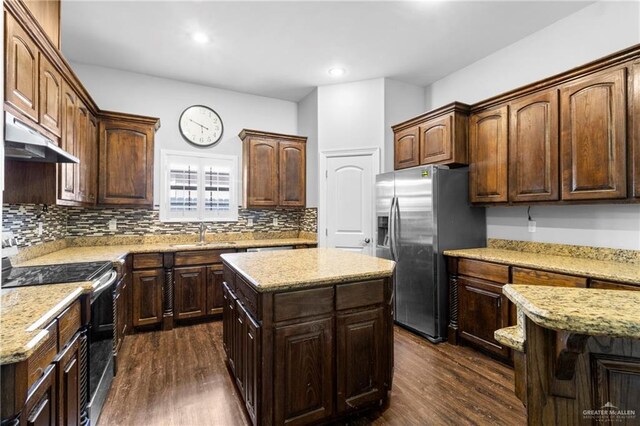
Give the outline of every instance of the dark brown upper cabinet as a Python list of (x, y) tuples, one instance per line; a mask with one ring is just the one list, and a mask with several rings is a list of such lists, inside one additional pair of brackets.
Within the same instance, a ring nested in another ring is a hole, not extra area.
[(470, 150), (470, 202), (484, 203), (507, 202), (508, 198), (508, 177), (507, 172), (508, 154), (508, 108), (506, 105), (476, 113), (471, 115), (470, 120), (469, 146)]
[(588, 200), (625, 198), (627, 194), (626, 167), (626, 136), (627, 110), (626, 83), (627, 71), (625, 66), (577, 79), (560, 87), (561, 107), (561, 140), (562, 200)]
[[(106, 205), (127, 205), (151, 207), (153, 202), (153, 140), (155, 131), (159, 126), (159, 119), (101, 111), (72, 70), (59, 49), (59, 36), (60, 2), (56, 0), (45, 1), (23, 0), (4, 2), (5, 29), (5, 109), (79, 159), (79, 164), (60, 164), (25, 162), (8, 159), (5, 176), (9, 189), (5, 191), (5, 201), (16, 203), (54, 203), (62, 205), (95, 205), (100, 195), (100, 203)], [(97, 116), (104, 125), (99, 137)]]
[(62, 102), (63, 82), (60, 74), (42, 54), (40, 58), (39, 83), (39, 121), (42, 126), (56, 136), (61, 136), (62, 128)]
[(306, 200), (306, 173), (305, 175), (306, 155), (305, 142), (295, 141), (280, 141), (278, 154), (279, 160), (279, 205), (289, 207), (304, 207)]
[(640, 198), (640, 61), (635, 61), (630, 68), (632, 83), (629, 112), (629, 116), (631, 120), (630, 126), (631, 130), (630, 139), (630, 157), (631, 161), (630, 170), (630, 181), (632, 184), (633, 197)]
[(5, 17), (5, 101), (37, 123), (39, 118), (38, 112), (39, 78), (39, 52), (36, 44), (24, 29), (12, 15), (7, 13)]
[(154, 153), (154, 135), (160, 123), (159, 119), (126, 114), (102, 112), (99, 117), (99, 153), (98, 198), (99, 204), (128, 205), (153, 207)]
[[(76, 133), (76, 115), (78, 108), (78, 100), (76, 94), (70, 86), (65, 83), (62, 98), (62, 129), (61, 148), (73, 155), (77, 155), (76, 144), (77, 140)], [(59, 165), (58, 180), (58, 204), (72, 204), (79, 199), (77, 184), (78, 164), (69, 163)]]
[(250, 208), (304, 207), (306, 202), (306, 137), (288, 135), (244, 129), (239, 135), (243, 145), (243, 207)]
[(419, 151), (419, 129), (416, 127), (411, 127), (400, 131), (394, 132), (394, 169), (397, 170), (416, 166), (420, 164)]
[(455, 102), (441, 108), (434, 110), (393, 126), (394, 136), (394, 166), (396, 170), (420, 165), (435, 164), (445, 164), (453, 166), (468, 165), (468, 125), (469, 105)]
[(559, 200), (558, 159), (559, 154), (558, 141), (558, 94), (556, 89), (530, 95), (510, 103), (509, 142), (509, 200), (515, 202), (546, 201)]

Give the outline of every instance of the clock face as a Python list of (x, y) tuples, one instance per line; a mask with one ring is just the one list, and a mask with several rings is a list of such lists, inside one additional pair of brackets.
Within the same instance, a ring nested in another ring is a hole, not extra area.
[(200, 105), (195, 105), (187, 108), (181, 115), (179, 121), (179, 128), (182, 135), (188, 142), (198, 146), (208, 146), (216, 144), (221, 138), (223, 133), (223, 124), (221, 118), (213, 109)]

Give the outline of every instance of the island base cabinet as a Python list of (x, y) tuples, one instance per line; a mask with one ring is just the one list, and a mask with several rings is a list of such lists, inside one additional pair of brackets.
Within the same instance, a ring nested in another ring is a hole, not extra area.
[(260, 388), (259, 383), (260, 361), (261, 357), (260, 352), (261, 347), (260, 342), (260, 326), (250, 315), (245, 312), (245, 329), (243, 334), (245, 343), (245, 359), (244, 363), (245, 369), (245, 393), (245, 404), (249, 415), (254, 425), (257, 424), (259, 416), (259, 393)]
[(229, 368), (253, 425), (300, 425), (330, 423), (357, 412), (384, 406), (390, 390), (393, 371), (393, 341), (392, 278), (343, 283), (339, 285), (265, 292), (256, 292), (245, 279), (225, 264), (222, 276), (223, 320), (223, 344)]
[(274, 380), (275, 406), (275, 424), (300, 425), (316, 422), (331, 416), (333, 411), (332, 401), (333, 389), (332, 359), (333, 349), (333, 342), (332, 338), (333, 318), (327, 318), (286, 326), (276, 327), (274, 353), (275, 363)]
[(360, 312), (337, 315), (337, 366), (338, 390), (337, 411), (344, 412), (357, 409), (383, 399), (383, 389), (384, 379), (382, 365), (384, 352), (380, 351), (381, 345), (381, 338), (384, 334), (383, 327), (384, 312), (382, 308), (379, 308)]

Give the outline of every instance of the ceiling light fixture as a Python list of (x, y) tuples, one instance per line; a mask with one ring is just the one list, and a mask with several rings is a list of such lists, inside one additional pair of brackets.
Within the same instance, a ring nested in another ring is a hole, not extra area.
[(204, 44), (208, 42), (209, 41), (209, 37), (205, 34), (200, 32), (196, 33), (194, 33), (192, 37), (194, 41), (200, 44)]
[(339, 77), (345, 75), (346, 71), (344, 68), (336, 67), (332, 68), (330, 68), (328, 72), (329, 74), (330, 75), (334, 77)]

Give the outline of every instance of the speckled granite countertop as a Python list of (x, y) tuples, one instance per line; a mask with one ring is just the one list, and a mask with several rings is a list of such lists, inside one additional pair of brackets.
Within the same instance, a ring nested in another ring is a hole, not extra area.
[(183, 244), (155, 243), (128, 245), (79, 246), (65, 248), (15, 264), (14, 266), (29, 266), (76, 262), (109, 261), (117, 262), (130, 253), (176, 252), (198, 250), (229, 249), (243, 249), (255, 247), (287, 246), (294, 245), (317, 244), (317, 240), (299, 238), (283, 238), (279, 239), (268, 239), (225, 241), (212, 242), (202, 246), (187, 243)]
[(496, 330), (494, 333), (494, 338), (499, 342), (503, 344), (512, 349), (522, 352), (524, 352), (524, 348), (525, 340), (523, 330), (523, 328), (519, 325), (512, 326)]
[(447, 256), (468, 258), (517, 266), (528, 267), (550, 271), (576, 275), (587, 276), (593, 278), (640, 285), (640, 265), (632, 263), (613, 261), (594, 260), (585, 258), (554, 255), (493, 248), (475, 248), (473, 249), (451, 250), (443, 252)]
[(0, 320), (0, 364), (8, 364), (22, 361), (28, 358), (40, 345), (47, 338), (49, 333), (44, 329), (48, 324), (83, 293), (92, 291), (91, 282), (80, 282), (76, 283), (58, 284), (5, 289), (0, 290), (1, 297), (0, 302), (2, 309)]
[(260, 292), (326, 284), (330, 284), (387, 277), (392, 276), (395, 266), (395, 262), (370, 256), (345, 251), (337, 249), (321, 248), (318, 249), (248, 253), (234, 253), (221, 255), (224, 261), (235, 269)]
[(640, 338), (640, 292), (636, 291), (593, 289), (522, 285), (508, 284), (503, 287), (503, 293), (517, 306), (518, 310), (540, 326), (555, 330), (561, 330), (590, 335), (602, 335), (614, 337)]

